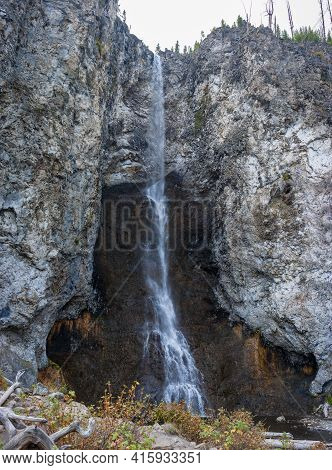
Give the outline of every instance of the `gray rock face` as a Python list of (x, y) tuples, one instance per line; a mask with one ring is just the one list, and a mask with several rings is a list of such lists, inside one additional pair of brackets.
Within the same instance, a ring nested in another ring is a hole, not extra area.
[(306, 47), (278, 40), (265, 29), (251, 29), (249, 36), (245, 29), (218, 29), (207, 38), (194, 56), (181, 56), (167, 52), (164, 56), (166, 82), (168, 125), (168, 158), (170, 167), (183, 174), (187, 185), (195, 194), (212, 200), (216, 210), (214, 224), (213, 261), (218, 263), (219, 271), (215, 292), (220, 305), (235, 322), (242, 321), (254, 331), (259, 330), (267, 341), (288, 351), (315, 356), (320, 369), (311, 387), (313, 393), (319, 393), (332, 376), (331, 201), (332, 152), (331, 143), (332, 104), (331, 95), (331, 48)]
[[(331, 47), (318, 45), (304, 46), (277, 40), (265, 29), (238, 30), (218, 29), (211, 34), (194, 55), (163, 54), (165, 77), (167, 128), (167, 165), (182, 176), (182, 185), (195, 196), (211, 200), (215, 208), (211, 263), (214, 267), (214, 291), (219, 304), (233, 322), (243, 322), (253, 330), (259, 330), (267, 342), (293, 353), (314, 356), (320, 367), (311, 391), (318, 394), (332, 377), (331, 284)], [(0, 366), (10, 378), (18, 368), (28, 368), (27, 382), (34, 381), (38, 369), (46, 364), (46, 341), (48, 333), (57, 320), (76, 317), (85, 309), (96, 310), (95, 294), (92, 283), (93, 255), (99, 226), (102, 190), (121, 183), (143, 183), (151, 173), (144, 161), (149, 105), (152, 54), (117, 17), (117, 0), (49, 1), (0, 0), (0, 350)]]
[(158, 423), (153, 426), (146, 426), (141, 428), (142, 434), (148, 436), (152, 441), (152, 450), (172, 450), (176, 449), (185, 450), (189, 450), (196, 449), (197, 447), (195, 442), (191, 442), (179, 435), (173, 427), (169, 424), (159, 425)]
[[(27, 382), (34, 380), (38, 367), (46, 365), (46, 338), (55, 320), (61, 317), (77, 316), (84, 308), (93, 307), (94, 297), (92, 285), (93, 250), (98, 232), (102, 182), (104, 171), (103, 157), (107, 163), (110, 139), (110, 124), (113, 114), (120, 113), (126, 126), (135, 119), (138, 129), (140, 119), (135, 102), (125, 102), (126, 90), (122, 90), (123, 83), (134, 88), (139, 80), (142, 88), (142, 68), (147, 75), (152, 55), (139, 40), (129, 35), (128, 28), (116, 19), (117, 0), (99, 0), (44, 2), (37, 0), (31, 2), (9, 1), (0, 1), (0, 142), (0, 242), (0, 333), (1, 367), (10, 377), (20, 366), (28, 369)], [(114, 146), (129, 153), (131, 145), (117, 142)], [(130, 135), (130, 129), (122, 130), (123, 140)]]

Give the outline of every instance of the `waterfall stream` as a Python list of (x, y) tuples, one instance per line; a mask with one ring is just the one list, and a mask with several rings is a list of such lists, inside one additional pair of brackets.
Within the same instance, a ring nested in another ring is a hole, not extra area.
[(148, 250), (144, 260), (146, 281), (153, 312), (153, 320), (146, 324), (145, 355), (147, 355), (151, 346), (157, 346), (163, 361), (165, 381), (162, 396), (165, 402), (177, 402), (184, 401), (190, 409), (202, 415), (204, 414), (204, 400), (201, 383), (201, 375), (197, 368), (188, 343), (178, 324), (176, 312), (169, 283), (168, 243), (168, 223), (167, 204), (165, 196), (165, 167), (164, 163), (165, 141), (164, 97), (162, 67), (160, 57), (155, 55), (153, 70), (153, 91), (151, 117), (148, 139), (151, 162), (156, 173), (156, 182), (146, 189), (146, 193), (155, 222), (156, 238), (156, 245), (154, 250)]

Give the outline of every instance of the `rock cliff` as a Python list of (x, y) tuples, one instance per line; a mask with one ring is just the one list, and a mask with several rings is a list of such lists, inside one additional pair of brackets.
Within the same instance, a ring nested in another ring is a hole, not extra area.
[(129, 142), (129, 137), (135, 133), (141, 118), (139, 101), (135, 101), (136, 91), (128, 93), (149, 69), (152, 55), (140, 41), (129, 34), (128, 28), (117, 19), (117, 0), (62, 1), (52, 2), (37, 0), (26, 2), (4, 0), (0, 2), (0, 121), (0, 165), (1, 177), (0, 200), (0, 237), (1, 242), (0, 283), (0, 332), (1, 368), (10, 375), (20, 366), (30, 369), (29, 381), (34, 380), (38, 368), (46, 364), (46, 339), (52, 325), (59, 317), (78, 316), (85, 307), (93, 309), (94, 297), (92, 281), (94, 247), (98, 231), (103, 181), (111, 152), (111, 170), (116, 172), (116, 164), (136, 145)]
[(168, 121), (168, 158), (170, 167), (184, 175), (184, 185), (191, 188), (194, 195), (211, 200), (215, 209), (213, 224), (213, 261), (218, 267), (218, 282), (214, 289), (220, 305), (234, 322), (241, 320), (253, 330), (260, 331), (267, 341), (288, 351), (315, 356), (319, 369), (311, 388), (312, 392), (320, 392), (332, 377), (331, 215), (331, 184), (332, 64), (331, 48), (315, 44), (301, 45), (278, 40), (267, 28), (244, 28), (238, 29), (221, 28), (211, 33), (194, 55), (184, 56), (167, 52), (164, 56)]
[[(213, 291), (215, 305), (234, 323), (242, 323), (257, 332), (270, 344), (286, 350), (290, 357), (298, 355), (317, 360), (318, 372), (310, 390), (319, 394), (332, 379), (331, 230), (331, 108), (332, 56), (330, 47), (314, 44), (304, 46), (276, 39), (267, 29), (225, 28), (213, 31), (194, 54), (182, 55), (167, 51), (163, 54), (167, 123), (167, 164), (170, 173), (176, 175), (187, 198), (205, 199), (215, 211), (210, 219), (208, 255), (193, 253), (188, 269), (200, 268), (206, 279), (202, 295)], [(76, 318), (83, 311), (98, 312), (99, 306), (93, 284), (94, 250), (98, 234), (103, 196), (112, 188), (143, 183), (151, 175), (144, 160), (149, 106), (152, 54), (117, 17), (117, 0), (56, 1), (32, 0), (28, 2), (0, 0), (0, 222), (1, 261), (0, 266), (0, 367), (11, 376), (19, 368), (29, 368), (29, 382), (46, 363), (46, 339), (57, 320)], [(117, 282), (124, 258), (119, 258), (115, 267), (108, 264), (107, 269)], [(189, 306), (190, 299), (178, 292), (179, 302)], [(119, 310), (116, 319), (128, 323)], [(190, 337), (190, 320), (183, 320)]]

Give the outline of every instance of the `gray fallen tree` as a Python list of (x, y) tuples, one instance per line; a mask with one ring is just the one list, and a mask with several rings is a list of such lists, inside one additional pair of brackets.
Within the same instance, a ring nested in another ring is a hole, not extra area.
[(293, 435), (289, 433), (271, 432), (265, 432), (264, 435), (265, 439), (265, 443), (269, 448), (274, 449), (283, 449), (287, 448), (295, 450), (310, 450), (315, 447), (324, 444), (327, 449), (332, 449), (332, 444), (320, 441), (302, 440), (298, 440), (294, 439)]
[(298, 440), (291, 440), (287, 441), (280, 439), (265, 439), (265, 444), (271, 449), (278, 449), (301, 450), (311, 450), (315, 447), (324, 444), (327, 449), (331, 449), (332, 445), (328, 443), (324, 443), (321, 441)]
[[(94, 430), (95, 426), (95, 420), (90, 417), (87, 429), (83, 430), (80, 425), (79, 421), (75, 421), (68, 426), (49, 436), (42, 428), (38, 427), (38, 424), (43, 424), (48, 423), (46, 419), (30, 416), (19, 415), (14, 412), (11, 407), (3, 406), (17, 389), (22, 387), (21, 379), (26, 371), (19, 371), (14, 382), (8, 381), (9, 387), (0, 398), (0, 423), (4, 429), (4, 441), (3, 450), (25, 450), (30, 449), (53, 450), (58, 448), (56, 442), (70, 433), (75, 432), (85, 438), (90, 436)], [(28, 426), (24, 423), (35, 423)], [(68, 446), (62, 447), (67, 448)]]
[(328, 418), (330, 414), (330, 410), (332, 409), (331, 405), (327, 402), (324, 402), (326, 403), (320, 405), (316, 410), (315, 413), (317, 414), (321, 412), (323, 414), (324, 418)]

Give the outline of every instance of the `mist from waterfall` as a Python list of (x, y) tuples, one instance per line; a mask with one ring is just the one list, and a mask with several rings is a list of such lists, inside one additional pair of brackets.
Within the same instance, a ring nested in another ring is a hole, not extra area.
[(148, 250), (144, 261), (146, 281), (154, 319), (146, 324), (144, 353), (146, 357), (151, 347), (157, 347), (163, 362), (165, 379), (162, 397), (165, 402), (177, 402), (184, 401), (191, 410), (200, 414), (204, 415), (204, 399), (201, 382), (201, 375), (197, 368), (188, 343), (179, 327), (171, 290), (169, 283), (169, 268), (167, 244), (168, 240), (168, 223), (167, 204), (165, 194), (165, 166), (164, 162), (165, 148), (165, 133), (164, 100), (162, 65), (159, 56), (155, 54), (153, 69), (152, 89), (153, 88), (151, 119), (148, 136), (150, 162), (155, 172), (155, 178), (156, 182), (146, 189), (146, 195), (149, 201), (149, 207), (152, 212), (155, 223), (156, 237), (155, 249)]

